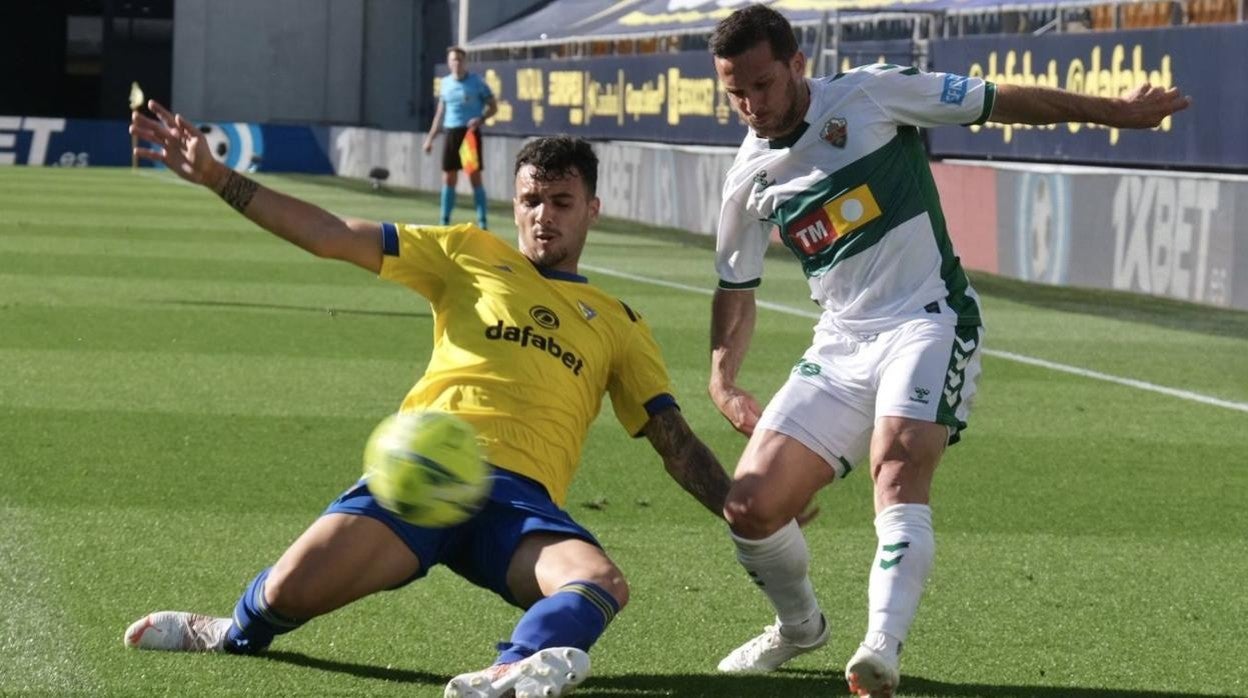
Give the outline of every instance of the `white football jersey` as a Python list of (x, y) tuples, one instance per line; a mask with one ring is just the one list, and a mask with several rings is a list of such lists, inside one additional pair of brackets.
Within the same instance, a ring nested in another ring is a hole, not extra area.
[(814, 300), (824, 309), (824, 320), (851, 332), (871, 333), (889, 329), (912, 317), (937, 315), (950, 324), (977, 325), (981, 322), (977, 297), (953, 251), (918, 127), (985, 122), (991, 112), (996, 86), (980, 79), (888, 65), (870, 65), (830, 77), (807, 80), (812, 96), (803, 127), (783, 142), (766, 140), (748, 132), (727, 175), (717, 237), (717, 267), (721, 288), (751, 289), (760, 283), (771, 230), (775, 226), (783, 243), (799, 258)]

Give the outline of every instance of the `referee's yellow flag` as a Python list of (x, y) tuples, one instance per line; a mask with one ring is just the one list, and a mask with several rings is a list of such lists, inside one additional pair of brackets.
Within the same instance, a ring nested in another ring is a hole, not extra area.
[(479, 143), (475, 129), (469, 129), (466, 133), (459, 149), (459, 153), (462, 169), (468, 174), (472, 174), (480, 170)]
[(136, 111), (142, 108), (144, 103), (144, 93), (136, 80), (131, 86), (129, 97), (129, 106), (132, 111)]

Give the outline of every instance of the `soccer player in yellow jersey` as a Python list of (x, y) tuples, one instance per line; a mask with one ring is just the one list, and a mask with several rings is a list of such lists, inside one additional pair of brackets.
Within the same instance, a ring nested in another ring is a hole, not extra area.
[(263, 651), (277, 635), (370, 594), (410, 583), (439, 562), (525, 611), (493, 667), (452, 678), (446, 696), (560, 695), (588, 675), (587, 651), (629, 599), (625, 578), (591, 534), (562, 510), (588, 428), (607, 392), (619, 422), (631, 436), (646, 435), (674, 479), (710, 511), (720, 516), (730, 481), (712, 453), (690, 430), (675, 403), (660, 352), (644, 320), (628, 306), (589, 285), (576, 271), (589, 227), (597, 219), (597, 159), (587, 141), (563, 136), (533, 140), (516, 155), (514, 208), (520, 251), (473, 225), (428, 227), (343, 219), (313, 205), (272, 191), (214, 161), (203, 136), (186, 120), (151, 101), (155, 120), (136, 112), (130, 131), (156, 148), (137, 148), (138, 156), (160, 162), (187, 181), (206, 186), (256, 224), (318, 256), (347, 261), (409, 287), (429, 299), (435, 318), (433, 353), (426, 372), (405, 398), (401, 410), (435, 409), (453, 413), (476, 426), (493, 469), (493, 490), (483, 510), (464, 524), (439, 530), (410, 525), (381, 508), (361, 481), (347, 490), (267, 569), (259, 573), (240, 598), (230, 619), (167, 610), (142, 617), (125, 631), (125, 645), (149, 649), (216, 651), (247, 654)]

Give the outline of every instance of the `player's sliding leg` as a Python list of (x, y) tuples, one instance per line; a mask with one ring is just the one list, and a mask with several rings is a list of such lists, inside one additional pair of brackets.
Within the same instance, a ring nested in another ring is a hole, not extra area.
[(455, 677), (446, 687), (445, 697), (493, 697), (514, 689), (517, 696), (560, 696), (588, 677), (589, 667), (588, 651), (627, 601), (628, 589), (622, 573), (597, 545), (562, 533), (538, 533), (525, 536), (513, 556), (506, 572), (507, 589), (513, 601), (527, 609), (507, 642), (499, 646), (500, 652), (493, 667)]
[(517, 698), (534, 698), (567, 695), (589, 675), (590, 661), (587, 652), (569, 646), (541, 650), (514, 664), (496, 664), (484, 670), (459, 675), (448, 684), (444, 692), (444, 698), (496, 698), (513, 695)]
[(218, 651), (222, 649), (225, 636), (231, 625), (230, 619), (176, 611), (162, 611), (149, 614), (131, 624), (123, 634), (123, 642), (128, 648), (175, 651)]
[(499, 663), (510, 663), (522, 660), (543, 648), (554, 647), (575, 647), (586, 651), (594, 644), (620, 609), (620, 604), (603, 586), (587, 580), (574, 580), (556, 589), (554, 593), (531, 605), (514, 629), (509, 641), (500, 645)]
[(131, 625), (124, 637), (126, 646), (147, 649), (218, 651), (247, 654), (263, 651), (276, 636), (294, 630), (312, 618), (322, 615), (374, 592), (398, 586), (411, 579), (421, 567), (411, 548), (381, 521), (365, 516), (332, 512), (316, 520), (271, 568), (263, 571), (253, 579), (235, 607), (233, 618), (214, 618), (187, 613), (165, 612), (151, 614)]
[(891, 696), (898, 685), (900, 653), (918, 609), (920, 599), (934, 560), (935, 546), (929, 497), (933, 475), (948, 438), (948, 426), (898, 417), (883, 417), (878, 420), (872, 442), (872, 473), (875, 486), (877, 549), (869, 577), (868, 599), (869, 607), (868, 628), (863, 641), (846, 666), (846, 676), (853, 694), (878, 698)]
[(817, 491), (834, 480), (837, 472), (819, 455), (795, 439), (767, 428), (757, 428), (741, 459), (725, 507), (739, 561), (776, 610), (777, 621), (760, 635), (735, 650), (720, 662), (718, 669), (724, 672), (759, 672), (772, 671), (796, 656), (822, 647), (828, 641), (829, 629), (820, 609), (808, 574), (809, 555), (805, 539), (795, 519), (803, 510)]

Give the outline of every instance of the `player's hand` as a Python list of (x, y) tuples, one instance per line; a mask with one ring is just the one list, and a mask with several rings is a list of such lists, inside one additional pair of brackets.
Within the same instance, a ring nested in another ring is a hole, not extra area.
[(433, 146), (432, 139), (426, 138), (423, 143), (423, 151), (426, 153), (431, 153)]
[(167, 168), (182, 178), (192, 183), (215, 187), (224, 167), (213, 157), (207, 140), (201, 132), (181, 116), (173, 114), (155, 100), (150, 100), (147, 106), (157, 119), (151, 118), (135, 111), (128, 131), (139, 139), (157, 145), (159, 149), (136, 147), (134, 152), (137, 156), (146, 160), (163, 163)]
[(736, 430), (747, 436), (751, 436), (763, 410), (757, 400), (749, 393), (733, 385), (719, 388), (712, 388), (711, 396), (717, 408)]
[(1165, 117), (1187, 108), (1191, 103), (1190, 96), (1183, 95), (1176, 87), (1164, 88), (1144, 83), (1123, 95), (1120, 99), (1121, 104), (1117, 116), (1116, 122), (1110, 125), (1122, 128), (1153, 128), (1158, 126)]
[(482, 119), (478, 117), (474, 117), (467, 122), (466, 126), (468, 130), (474, 131), (478, 129), (482, 123)]

